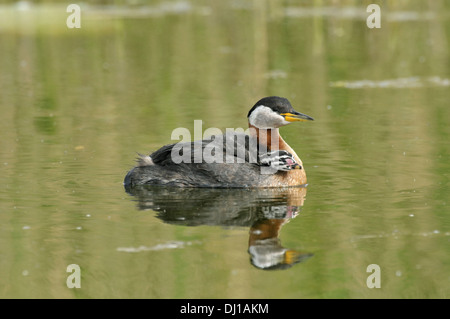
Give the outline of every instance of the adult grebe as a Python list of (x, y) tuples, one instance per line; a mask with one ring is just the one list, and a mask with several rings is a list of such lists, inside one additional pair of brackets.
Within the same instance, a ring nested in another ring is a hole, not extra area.
[(294, 110), (287, 98), (273, 96), (262, 98), (248, 112), (249, 134), (233, 132), (220, 135), (214, 135), (207, 139), (191, 142), (183, 142), (167, 145), (147, 156), (141, 156), (138, 160), (138, 165), (129, 171), (124, 180), (124, 185), (129, 188), (138, 185), (157, 185), (164, 186), (226, 188), (300, 186), (307, 183), (306, 175), (302, 162), (295, 152), (282, 138), (279, 133), (279, 127), (298, 121), (314, 120), (312, 118)]

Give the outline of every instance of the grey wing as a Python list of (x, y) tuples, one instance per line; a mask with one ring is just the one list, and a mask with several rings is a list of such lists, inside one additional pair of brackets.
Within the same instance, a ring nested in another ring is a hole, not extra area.
[(151, 154), (150, 156), (154, 164), (163, 166), (183, 163), (187, 164), (212, 163), (245, 163), (258, 164), (258, 145), (256, 139), (242, 133), (236, 133), (234, 132), (221, 135), (215, 135), (203, 140), (191, 142), (183, 142), (166, 145)]

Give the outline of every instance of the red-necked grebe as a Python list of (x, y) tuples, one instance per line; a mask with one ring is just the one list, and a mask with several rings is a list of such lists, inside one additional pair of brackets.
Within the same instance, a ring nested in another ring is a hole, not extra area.
[(256, 103), (250, 110), (248, 114), (249, 134), (233, 132), (220, 135), (216, 135), (204, 140), (166, 145), (148, 156), (141, 156), (138, 160), (138, 165), (129, 171), (125, 178), (124, 183), (125, 187), (132, 187), (138, 185), (152, 185), (185, 187), (238, 188), (251, 187), (255, 188), (272, 187), (299, 186), (307, 183), (306, 175), (302, 162), (295, 152), (283, 139), (279, 133), (279, 128), (296, 121), (304, 121), (314, 119), (294, 110), (287, 98), (273, 96), (263, 98)]

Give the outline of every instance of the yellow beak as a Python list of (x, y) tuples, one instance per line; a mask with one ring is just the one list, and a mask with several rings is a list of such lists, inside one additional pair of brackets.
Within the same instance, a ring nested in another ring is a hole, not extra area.
[(283, 113), (279, 114), (282, 115), (285, 119), (285, 120), (289, 122), (302, 121), (314, 120), (313, 118), (307, 115), (294, 111), (293, 112), (287, 113)]

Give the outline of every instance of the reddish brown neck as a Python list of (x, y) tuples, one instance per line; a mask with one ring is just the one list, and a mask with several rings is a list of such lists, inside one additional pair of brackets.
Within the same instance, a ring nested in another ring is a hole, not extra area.
[(261, 129), (254, 126), (249, 123), (250, 135), (257, 138), (259, 144), (267, 146), (267, 151), (280, 150), (285, 150), (291, 153), (294, 157), (299, 163), (301, 162), (294, 150), (285, 142), (279, 133), (278, 128), (266, 129)]
[(268, 129), (261, 129), (254, 126), (249, 123), (250, 133), (253, 136), (257, 138), (259, 144), (264, 145), (266, 145), (268, 151), (282, 149), (281, 147), (285, 144), (280, 135), (279, 134), (278, 128)]
[(249, 246), (257, 245), (260, 241), (268, 239), (273, 239), (278, 238), (280, 230), (282, 226), (288, 219), (263, 219), (257, 221), (251, 226), (249, 240)]

